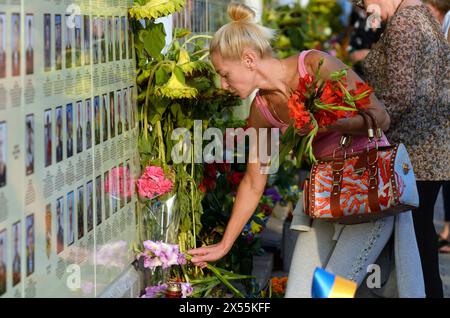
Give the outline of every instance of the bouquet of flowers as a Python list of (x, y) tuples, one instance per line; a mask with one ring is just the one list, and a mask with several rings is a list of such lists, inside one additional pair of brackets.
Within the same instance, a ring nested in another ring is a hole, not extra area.
[[(191, 256), (180, 251), (178, 244), (170, 244), (159, 241), (154, 241), (148, 240), (143, 242), (144, 249), (142, 252), (134, 245), (134, 249), (138, 258), (143, 258), (143, 267), (151, 270), (154, 275), (156, 269), (169, 269), (173, 266), (178, 266), (182, 268), (182, 273), (173, 271), (170, 275), (169, 280), (178, 282), (181, 286), (182, 298), (200, 296), (207, 296), (217, 286), (222, 283), (237, 297), (243, 298), (245, 296), (231, 284), (228, 280), (239, 280), (251, 278), (251, 276), (236, 274), (213, 266), (208, 263), (207, 267), (214, 275), (214, 277), (206, 277), (202, 279), (190, 279), (184, 267), (191, 258)], [(156, 298), (163, 297), (169, 285), (165, 281), (166, 277), (162, 277), (162, 281), (157, 282), (157, 285), (145, 287), (145, 294), (140, 297), (144, 298)]]
[[(352, 117), (368, 107), (373, 90), (370, 86), (357, 81), (355, 89), (349, 89), (346, 80), (347, 70), (342, 70), (331, 74), (330, 79), (325, 81), (321, 80), (319, 74), (323, 61), (322, 59), (314, 76), (307, 75), (299, 80), (298, 87), (292, 94), (288, 102), (289, 116), (294, 120), (294, 124), (288, 128), (282, 138), (283, 146), (280, 152), (280, 158), (282, 161), (291, 150), (298, 147), (297, 156), (297, 167), (300, 167), (305, 154), (311, 162), (316, 162), (313, 152), (312, 144), (315, 136), (317, 135), (319, 128), (334, 124), (338, 119)], [(309, 128), (310, 132), (305, 136), (300, 136), (297, 130)]]

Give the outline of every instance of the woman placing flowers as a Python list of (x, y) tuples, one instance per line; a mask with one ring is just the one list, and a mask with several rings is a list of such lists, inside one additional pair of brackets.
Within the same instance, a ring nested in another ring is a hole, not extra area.
[[(298, 90), (299, 79), (316, 73), (324, 82), (346, 67), (342, 62), (322, 52), (316, 51), (303, 51), (299, 55), (280, 60), (273, 58), (270, 43), (273, 32), (253, 22), (254, 12), (245, 5), (232, 3), (227, 10), (232, 21), (218, 30), (211, 42), (210, 49), (212, 61), (216, 70), (221, 77), (222, 86), (244, 99), (248, 97), (255, 89), (259, 89), (250, 109), (249, 125), (257, 130), (263, 128), (279, 128), (283, 134), (291, 124), (295, 125), (300, 134), (307, 135), (314, 127), (300, 107), (291, 107), (300, 104), (290, 92)], [(394, 227), (394, 217), (389, 217), (368, 223), (344, 226), (318, 220), (313, 221), (311, 227), (299, 236), (294, 254), (286, 293), (286, 297), (311, 297), (311, 284), (315, 268), (319, 266), (335, 274), (352, 280), (361, 285), (367, 272), (367, 266), (375, 262), (390, 238)], [(257, 156), (257, 146), (250, 145), (250, 150), (257, 159), (255, 163), (247, 163), (247, 169), (238, 189), (230, 220), (220, 243), (191, 250), (192, 262), (202, 267), (206, 266), (206, 262), (216, 261), (226, 255), (253, 213), (265, 188), (267, 176), (260, 171), (262, 166)], [(312, 144), (313, 153), (316, 159), (332, 155), (334, 149), (338, 147), (340, 138), (344, 134), (353, 135), (351, 147), (355, 151), (365, 149), (367, 142), (367, 129), (361, 116), (351, 116), (349, 111), (347, 118), (341, 118), (332, 124), (325, 127), (319, 127)], [(366, 107), (374, 116), (382, 130), (387, 130), (389, 126), (389, 116), (383, 106), (372, 93)], [(399, 287), (400, 296), (423, 296), (423, 284), (420, 270), (413, 261), (412, 267), (407, 269), (417, 275), (418, 287), (413, 289), (410, 281)], [(349, 70), (345, 79), (349, 89), (357, 89), (362, 80), (353, 72)], [(402, 222), (406, 228), (408, 242), (415, 241), (411, 222)], [(417, 245), (409, 250), (410, 260), (418, 258)], [(380, 145), (388, 145), (384, 135)], [(296, 204), (298, 210), (302, 204)], [(301, 124), (302, 119), (306, 125)]]

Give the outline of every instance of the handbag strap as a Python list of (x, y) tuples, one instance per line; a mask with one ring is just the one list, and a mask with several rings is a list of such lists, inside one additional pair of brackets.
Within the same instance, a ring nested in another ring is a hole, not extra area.
[[(377, 142), (382, 136), (376, 117), (367, 109), (367, 110), (361, 112), (361, 114), (365, 119), (365, 121), (371, 123), (367, 125), (368, 127), (368, 136), (369, 142), (367, 147), (366, 160), (366, 165), (368, 173), (369, 180), (368, 181), (368, 201), (371, 212), (379, 212), (380, 210), (378, 191), (378, 146)], [(376, 147), (369, 149), (370, 143), (375, 140)], [(374, 131), (377, 133), (375, 137)]]
[[(381, 138), (381, 128), (380, 130), (375, 116), (370, 111), (367, 110), (358, 112), (363, 118), (367, 129), (368, 143), (366, 152), (362, 152), (360, 160), (359, 159), (355, 166), (355, 170), (366, 167), (369, 179), (367, 184), (368, 188), (368, 201), (369, 207), (372, 212), (379, 212), (380, 210), (378, 191), (378, 145), (376, 141), (377, 139)], [(334, 218), (339, 218), (343, 216), (343, 212), (340, 205), (340, 199), (342, 186), (343, 174), (346, 159), (345, 152), (345, 148), (349, 145), (347, 143), (349, 136), (343, 135), (340, 142), (340, 147), (344, 152), (344, 157), (337, 157), (333, 154), (332, 171), (332, 186), (330, 196), (330, 209), (331, 213)], [(369, 145), (375, 140), (376, 147), (369, 149)]]

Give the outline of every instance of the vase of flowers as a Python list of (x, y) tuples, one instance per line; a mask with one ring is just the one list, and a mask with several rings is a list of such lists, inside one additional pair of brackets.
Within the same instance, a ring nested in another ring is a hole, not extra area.
[(137, 188), (142, 208), (145, 227), (145, 233), (146, 239), (168, 243), (176, 243), (178, 230), (180, 219), (180, 215), (177, 200), (177, 194), (173, 191), (174, 175), (170, 168), (164, 169), (158, 166), (147, 166), (142, 175), (137, 181)]

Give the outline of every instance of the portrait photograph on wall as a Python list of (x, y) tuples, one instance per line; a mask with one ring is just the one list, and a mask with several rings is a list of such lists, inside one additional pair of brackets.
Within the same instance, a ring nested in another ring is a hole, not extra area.
[(31, 275), (35, 270), (35, 229), (34, 214), (31, 214), (26, 217), (26, 270), (27, 276)]
[(61, 15), (56, 13), (55, 18), (55, 66), (56, 70), (61, 70), (62, 68), (62, 26)]
[(124, 122), (125, 131), (128, 131), (129, 129), (129, 113), (128, 96), (128, 89), (124, 87), (123, 92), (124, 112)]
[(131, 106), (131, 127), (133, 130), (136, 126), (137, 121), (136, 120), (137, 112), (134, 91), (134, 86), (131, 86), (127, 89), (129, 89), (129, 93)]
[(65, 67), (68, 68), (72, 68), (73, 37), (73, 33), (74, 27), (73, 29), (72, 23), (73, 17), (70, 15), (65, 14)]
[(109, 177), (109, 171), (106, 171), (104, 174), (104, 183), (103, 188), (104, 200), (104, 204), (105, 220), (109, 219), (110, 215), (110, 197), (111, 185)]
[(56, 150), (55, 148), (56, 158), (56, 163), (61, 162), (63, 159), (63, 130), (62, 132), (63, 127), (62, 106), (58, 106), (55, 110), (56, 119), (55, 132), (55, 144)]
[(92, 110), (91, 99), (89, 98), (85, 100), (86, 110), (86, 149), (90, 149), (92, 146), (92, 122), (91, 124), (92, 116)]
[(84, 36), (84, 48), (83, 52), (84, 58), (84, 65), (90, 65), (91, 53), (91, 33), (90, 16), (86, 15), (83, 16)]
[(81, 100), (80, 100), (76, 102), (77, 114), (77, 121), (76, 136), (77, 142), (76, 140), (77, 146), (77, 153), (81, 153), (83, 150), (83, 104)]
[(102, 189), (103, 189), (101, 185), (101, 177), (100, 175), (96, 177), (95, 182), (95, 191), (96, 211), (96, 224), (97, 226), (101, 224), (102, 222)]
[(56, 252), (57, 254), (61, 253), (64, 249), (64, 197), (59, 197), (56, 202), (56, 220), (57, 224), (56, 229)]
[(51, 70), (51, 47), (52, 49), (51, 40), (51, 15), (49, 14), (44, 14), (44, 71), (47, 72)]
[(93, 230), (94, 220), (93, 193), (93, 183), (92, 181), (88, 181), (86, 185), (86, 201), (87, 221), (87, 231), (88, 233)]
[(67, 158), (69, 158), (73, 156), (73, 105), (74, 104), (70, 103), (66, 105), (66, 148)]
[(67, 246), (71, 246), (74, 242), (74, 226), (75, 222), (74, 203), (74, 192), (72, 191), (67, 194)]
[(11, 16), (11, 40), (12, 44), (11, 59), (11, 64), (12, 76), (19, 76), (21, 68), (21, 30), (20, 23), (21, 25), (20, 17), (20, 13), (13, 13)]
[(102, 97), (102, 126), (103, 142), (107, 141), (108, 139), (108, 128), (109, 130), (108, 121), (108, 110), (107, 94), (103, 94)]
[(94, 18), (93, 16), (92, 35), (92, 46), (93, 60), (93, 64), (98, 64), (99, 62), (99, 19), (96, 15)]
[(45, 167), (51, 166), (52, 162), (52, 110), (50, 109), (46, 109), (44, 113), (44, 157)]
[(34, 150), (34, 139), (35, 141), (34, 134), (34, 114), (30, 114), (26, 116), (26, 120), (25, 147), (25, 165), (26, 175), (31, 175), (34, 171), (34, 163), (35, 159)]
[(6, 63), (7, 59), (6, 54), (6, 16), (4, 12), (0, 12), (0, 78), (5, 78), (6, 76)]
[(114, 30), (115, 36), (115, 59), (116, 61), (120, 60), (120, 31), (121, 33), (120, 26), (120, 17), (116, 17), (118, 16), (114, 17), (115, 21), (115, 32)]
[(12, 225), (13, 242), (12, 257), (12, 271), (13, 281), (12, 279), (13, 284), (11, 285), (15, 286), (21, 282), (21, 223), (22, 222), (18, 221)]
[(127, 52), (126, 47), (126, 17), (121, 17), (121, 38), (120, 36), (121, 47), (122, 59), (126, 59)]
[(94, 127), (95, 145), (99, 145), (101, 140), (100, 133), (101, 129), (100, 110), (100, 98), (99, 96), (95, 96), (94, 99), (94, 116), (95, 122)]
[(84, 227), (85, 229), (84, 222), (84, 187), (82, 184), (81, 186), (77, 188), (77, 225), (78, 239), (81, 239), (84, 235)]
[(4, 230), (0, 230), (0, 296), (6, 293), (7, 289), (7, 282), (8, 284), (7, 277), (7, 266), (8, 262), (7, 255), (7, 233), (6, 229), (2, 229)]
[(5, 121), (1, 122), (0, 123), (0, 188), (6, 186), (7, 182), (7, 125)]
[(99, 35), (101, 54), (101, 63), (105, 63), (106, 61), (107, 54), (106, 47), (106, 40), (105, 29), (106, 25), (105, 22), (105, 18), (104, 16), (100, 16), (99, 19), (99, 25), (98, 29), (99, 31)]
[(51, 205), (52, 204), (48, 203), (45, 208), (45, 242), (46, 240), (45, 248), (45, 253), (47, 257), (47, 260), (49, 260), (51, 255), (52, 249), (52, 237), (53, 229), (52, 231), (53, 224), (52, 222), (53, 218)]
[(122, 134), (123, 127), (122, 118), (122, 105), (121, 100), (122, 102), (121, 94), (121, 90), (117, 90), (116, 93), (117, 99), (116, 97), (117, 109), (117, 118), (118, 116), (117, 123), (118, 135)]
[(25, 40), (26, 38), (25, 46), (26, 58), (25, 56), (26, 66), (26, 74), (28, 75), (33, 74), (34, 70), (34, 36), (33, 31), (34, 27), (33, 14), (27, 14), (25, 18)]
[(75, 64), (77, 67), (82, 65), (82, 57), (81, 59), (82, 54), (81, 47), (82, 37), (81, 26), (82, 22), (81, 19), (81, 15), (76, 15), (74, 19), (75, 25), (74, 34), (75, 32)]
[(108, 25), (107, 31), (108, 41), (108, 58), (109, 62), (110, 62), (114, 61), (114, 43), (113, 24), (114, 24), (113, 17), (107, 17)]
[(113, 138), (115, 137), (116, 128), (115, 125), (116, 120), (115, 119), (115, 96), (114, 91), (113, 91), (109, 93), (109, 106), (110, 124), (110, 137)]

